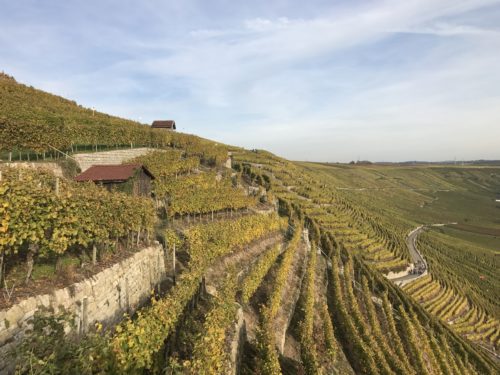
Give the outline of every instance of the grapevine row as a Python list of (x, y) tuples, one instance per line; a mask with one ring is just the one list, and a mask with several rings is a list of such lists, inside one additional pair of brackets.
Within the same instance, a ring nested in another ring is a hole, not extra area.
[(186, 372), (194, 374), (207, 375), (228, 373), (230, 369), (230, 360), (226, 342), (227, 331), (233, 322), (237, 311), (237, 305), (234, 300), (237, 287), (236, 282), (236, 277), (233, 273), (229, 273), (226, 277), (220, 290), (214, 298), (215, 305), (207, 314), (203, 327), (203, 333), (197, 337), (194, 347), (192, 360), (186, 361), (183, 365)]
[(317, 252), (315, 246), (313, 246), (309, 256), (309, 261), (303, 286), (304, 293), (302, 310), (303, 318), (299, 324), (299, 333), (301, 348), (301, 356), (304, 366), (306, 374), (317, 374), (319, 368), (314, 337), (315, 295), (315, 277), (317, 257)]
[(154, 302), (152, 306), (139, 312), (137, 319), (127, 321), (121, 325), (119, 331), (112, 341), (112, 346), (119, 364), (124, 370), (133, 369), (149, 368), (152, 364), (155, 353), (161, 349), (164, 341), (174, 329), (187, 304), (196, 292), (201, 278), (207, 269), (217, 257), (230, 253), (236, 249), (282, 227), (282, 222), (274, 215), (254, 215), (231, 221), (224, 221), (201, 225), (193, 227), (184, 232), (184, 242), (190, 257), (188, 268), (180, 277), (178, 284), (161, 300)]
[(296, 225), (293, 235), (287, 246), (283, 254), (282, 259), (273, 282), (274, 287), (266, 305), (262, 306), (260, 312), (260, 324), (257, 333), (257, 345), (259, 352), (260, 364), (259, 362), (260, 372), (265, 375), (274, 375), (281, 374), (281, 370), (278, 358), (278, 354), (275, 346), (274, 329), (274, 320), (279, 308), (283, 292), (292, 264), (295, 254), (301, 238), (302, 229), (302, 225)]
[(56, 181), (53, 176), (28, 170), (13, 170), (7, 169), (3, 171), (0, 183), (0, 206), (3, 212), (0, 235), (0, 255), (9, 257), (28, 247), (28, 267), (32, 266), (34, 256), (40, 257), (59, 256), (73, 248), (78, 247), (85, 249), (90, 247), (99, 248), (113, 244), (122, 239), (129, 239), (134, 234), (136, 242), (150, 237), (156, 217), (152, 202), (146, 198), (132, 197), (122, 193), (111, 193), (92, 184), (79, 184), (68, 181)]
[(276, 262), (276, 260), (281, 253), (281, 245), (278, 244), (273, 247), (264, 254), (252, 267), (249, 273), (245, 278), (242, 283), (241, 293), (242, 295), (242, 301), (245, 305), (249, 301), (261, 283), (263, 279), (267, 274), (272, 265)]

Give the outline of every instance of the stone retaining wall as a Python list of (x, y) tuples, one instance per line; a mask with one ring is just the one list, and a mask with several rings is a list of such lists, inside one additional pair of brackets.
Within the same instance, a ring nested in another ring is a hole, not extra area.
[(90, 153), (79, 153), (72, 155), (78, 164), (82, 172), (83, 172), (89, 168), (93, 165), (116, 165), (121, 164), (130, 160), (136, 157), (141, 156), (153, 151), (157, 151), (156, 149), (146, 148), (132, 148), (134, 149), (115, 150)]
[(13, 168), (24, 169), (32, 169), (42, 171), (47, 171), (53, 173), (57, 177), (63, 177), (63, 172), (61, 166), (54, 162), (7, 162), (2, 164), (4, 166)]
[(120, 321), (125, 312), (132, 313), (149, 299), (153, 289), (166, 279), (166, 272), (164, 260), (164, 250), (157, 242), (155, 245), (144, 249), (124, 260), (83, 281), (62, 289), (55, 290), (50, 294), (40, 295), (26, 299), (8, 309), (0, 311), (0, 374), (8, 374), (13, 362), (8, 356), (8, 351), (21, 340), (30, 324), (30, 320), (38, 309), (42, 307), (51, 308), (56, 312), (62, 307), (76, 315), (76, 326), (79, 333), (84, 333), (97, 322), (101, 322), (106, 326), (110, 326)]
[(229, 344), (230, 352), (230, 375), (238, 375), (241, 363), (242, 356), (243, 350), (243, 346), (246, 340), (246, 327), (244, 317), (243, 310), (240, 305), (237, 311), (236, 320), (231, 330), (230, 335), (231, 340)]

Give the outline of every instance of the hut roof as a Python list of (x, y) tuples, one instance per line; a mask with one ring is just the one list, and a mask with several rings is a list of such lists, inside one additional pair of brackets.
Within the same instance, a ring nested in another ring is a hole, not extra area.
[(176, 125), (174, 120), (157, 120), (152, 122), (152, 128), (175, 129), (176, 129)]
[(87, 181), (116, 182), (125, 181), (132, 177), (137, 169), (143, 169), (145, 173), (153, 179), (155, 178), (148, 169), (141, 164), (126, 164), (122, 165), (96, 165), (92, 166), (84, 172), (74, 178), (79, 182)]

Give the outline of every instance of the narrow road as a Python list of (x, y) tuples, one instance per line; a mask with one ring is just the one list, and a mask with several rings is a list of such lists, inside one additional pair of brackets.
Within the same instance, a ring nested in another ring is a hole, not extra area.
[(416, 246), (416, 240), (419, 234), (424, 230), (425, 226), (420, 226), (415, 229), (409, 233), (406, 239), (406, 244), (408, 248), (412, 261), (414, 265), (413, 273), (408, 274), (408, 275), (393, 279), (392, 280), (395, 284), (400, 285), (406, 284), (415, 280), (427, 274), (427, 264), (425, 260), (418, 250)]
[[(397, 285), (401, 286), (412, 282), (428, 273), (427, 264), (425, 260), (418, 250), (416, 246), (416, 240), (419, 234), (427, 227), (440, 227), (448, 225), (454, 225), (458, 223), (453, 222), (452, 223), (442, 224), (434, 224), (421, 226), (416, 228), (407, 235), (406, 243), (408, 248), (412, 259), (418, 272), (401, 277), (397, 278), (391, 280)], [(493, 357), (495, 361), (499, 361), (500, 357), (496, 352), (485, 346), (477, 342), (474, 343), (486, 351)], [(420, 264), (420, 268), (418, 268)]]
[(412, 260), (414, 265), (413, 273), (397, 278), (391, 280), (396, 284), (401, 286), (408, 283), (412, 282), (421, 277), (426, 275), (428, 271), (428, 267), (426, 262), (424, 258), (418, 250), (416, 244), (416, 240), (419, 234), (427, 227), (441, 227), (441, 226), (457, 224), (458, 223), (448, 223), (446, 224), (439, 224), (423, 225), (416, 228), (408, 234), (406, 241), (407, 246)]

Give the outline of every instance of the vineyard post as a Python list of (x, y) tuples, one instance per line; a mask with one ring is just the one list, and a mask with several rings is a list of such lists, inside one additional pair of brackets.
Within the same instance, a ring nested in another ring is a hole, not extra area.
[(176, 245), (174, 241), (173, 246), (173, 277), (173, 281), (174, 287), (176, 284)]
[(13, 161), (12, 160), (12, 152), (9, 152), (9, 162)]
[(95, 267), (97, 260), (97, 248), (95, 243), (93, 244), (92, 253), (92, 263)]
[(56, 196), (59, 196), (59, 179), (60, 178), (56, 177), (55, 184), (55, 192)]
[(34, 256), (36, 252), (37, 252), (39, 247), (37, 244), (31, 243), (30, 243), (28, 247), (27, 262), (27, 272), (26, 276), (25, 283), (29, 283), (28, 282), (31, 278), (32, 273), (34, 264)]
[(0, 289), (3, 285), (3, 281), (4, 269), (4, 250), (1, 250), (0, 255)]

